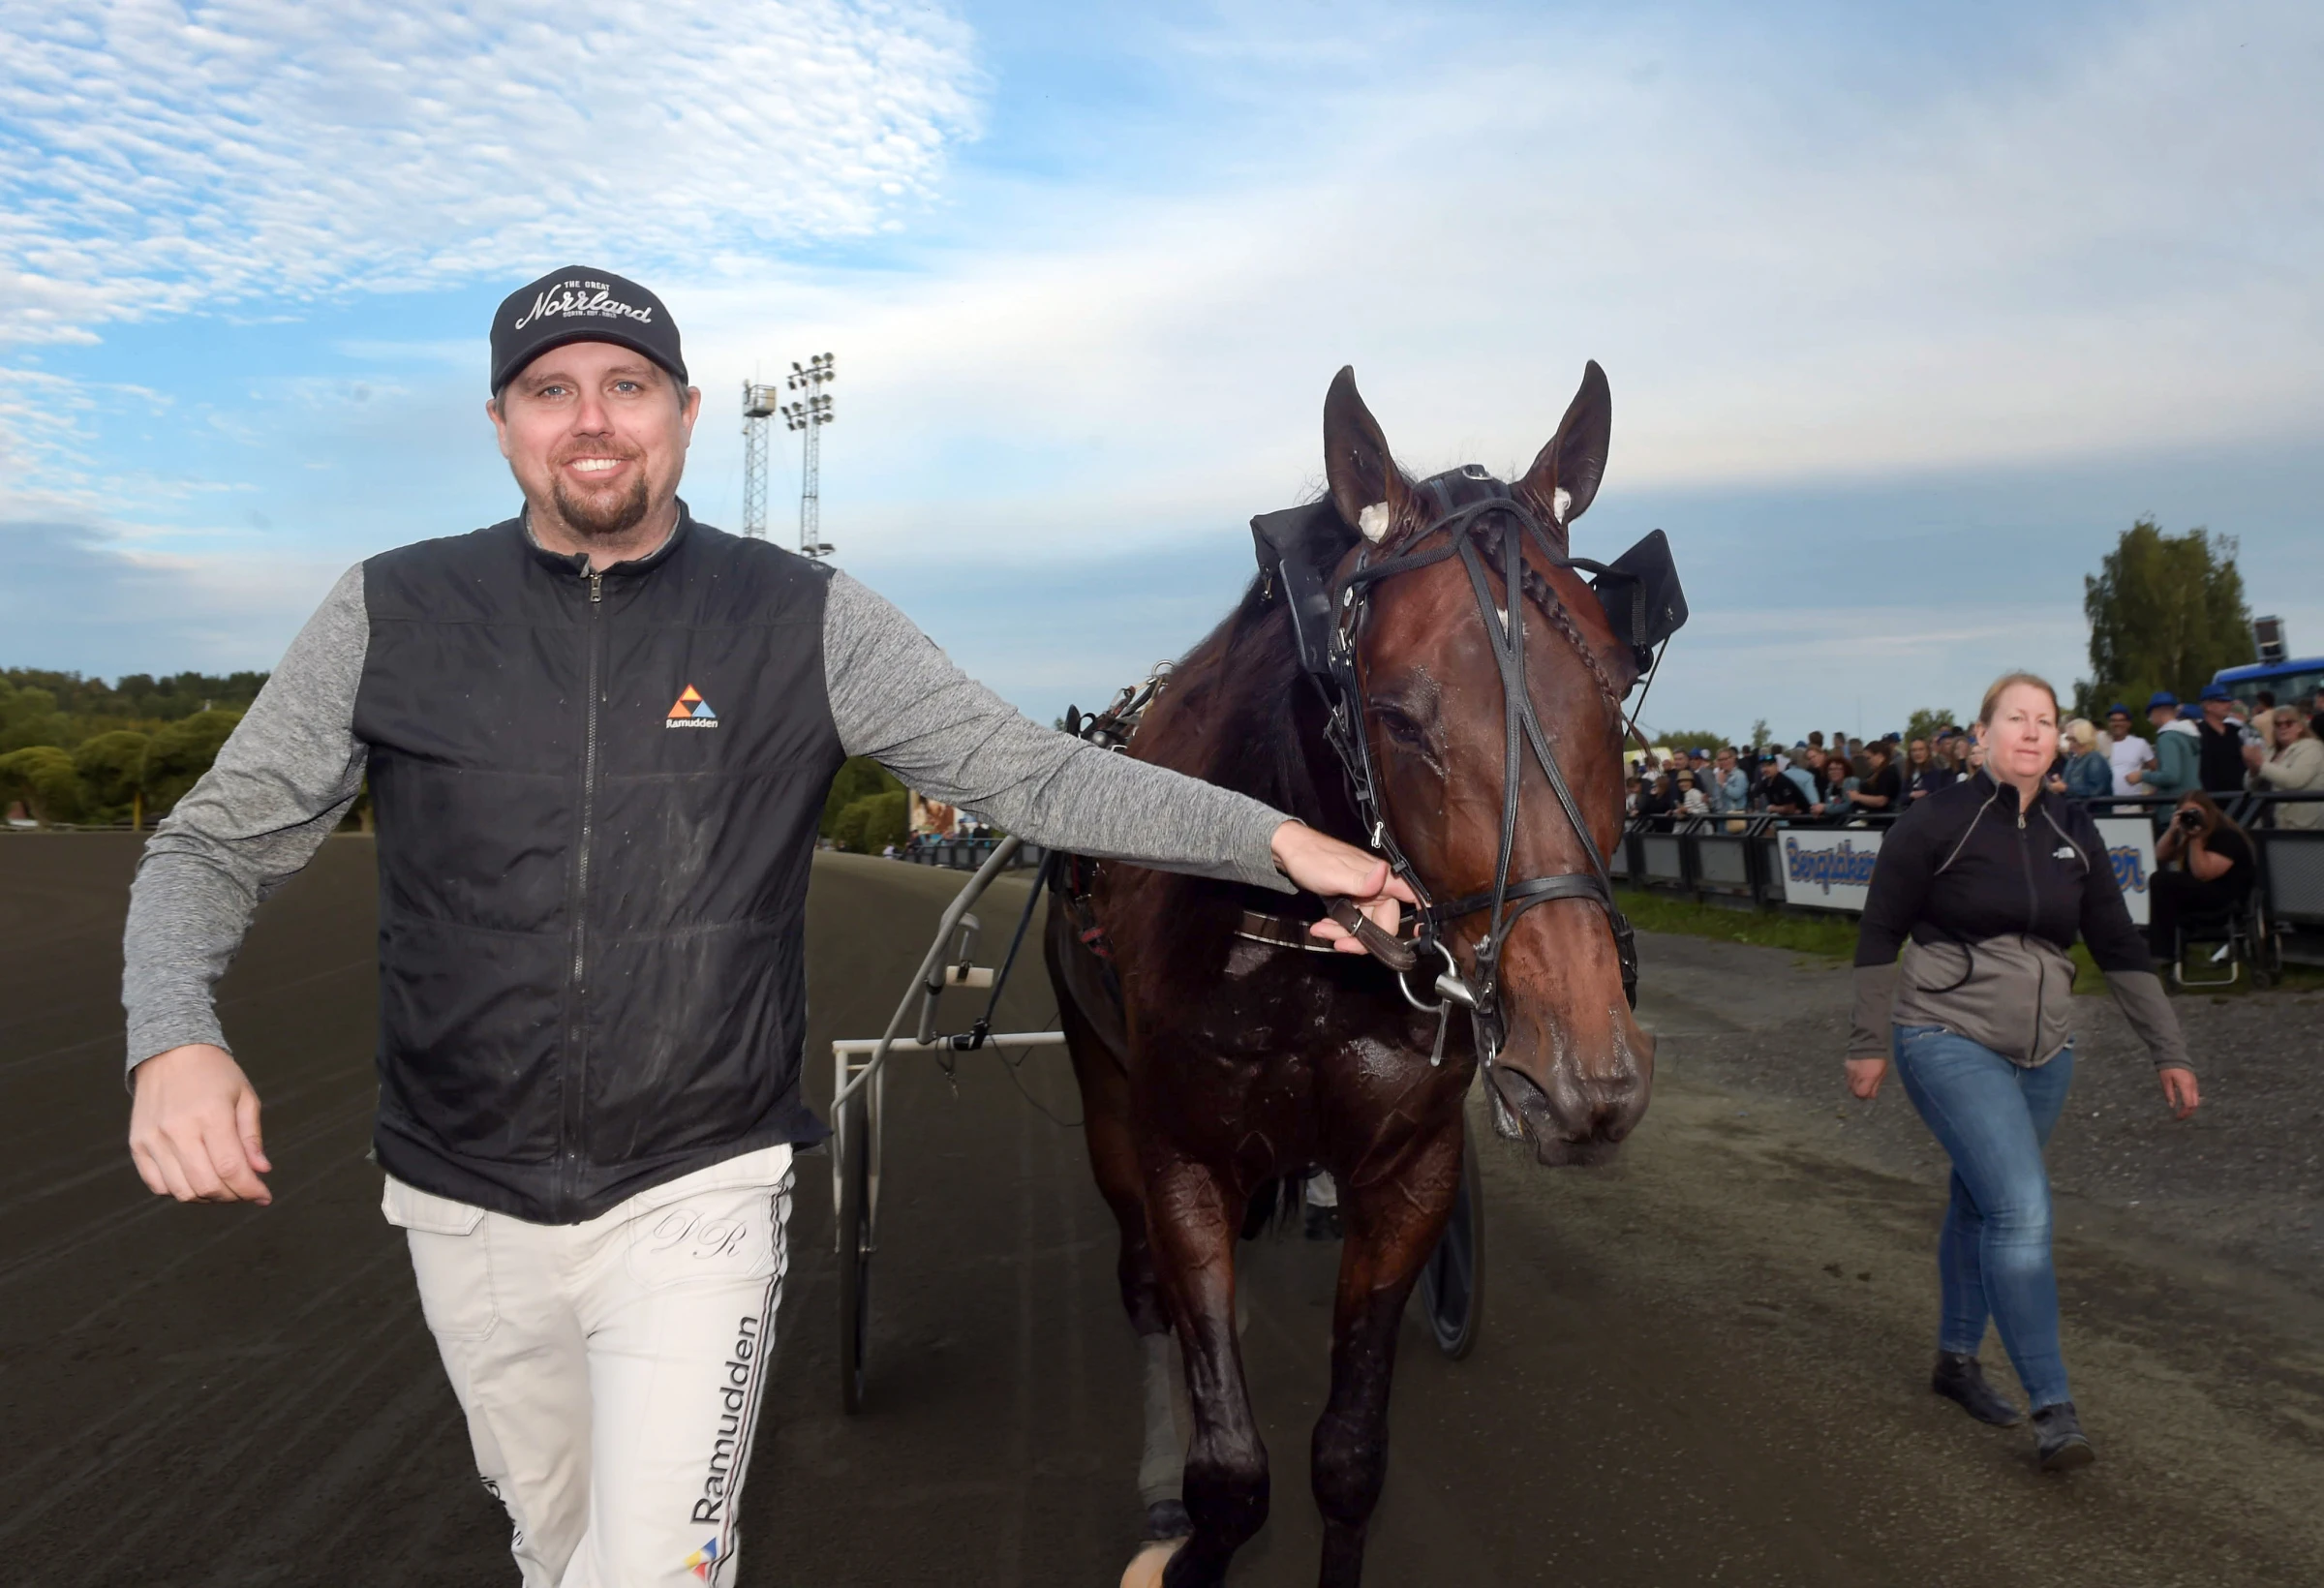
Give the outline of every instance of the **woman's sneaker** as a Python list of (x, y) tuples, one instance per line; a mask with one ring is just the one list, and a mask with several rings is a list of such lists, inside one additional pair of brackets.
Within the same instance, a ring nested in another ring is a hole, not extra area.
[(2032, 1415), (2037, 1437), (2037, 1466), (2044, 1472), (2065, 1471), (2089, 1465), (2095, 1460), (2095, 1450), (2080, 1426), (2074, 1406), (2069, 1402), (2041, 1407)]
[(1977, 1358), (1972, 1355), (1939, 1352), (1931, 1383), (1932, 1391), (1954, 1401), (1978, 1420), (1997, 1426), (2013, 1426), (2022, 1420), (2022, 1414), (1985, 1380)]

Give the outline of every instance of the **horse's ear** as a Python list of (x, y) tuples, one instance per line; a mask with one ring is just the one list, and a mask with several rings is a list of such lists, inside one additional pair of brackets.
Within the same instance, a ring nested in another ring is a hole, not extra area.
[(1327, 482), (1335, 507), (1348, 526), (1375, 542), (1384, 538), (1404, 505), (1408, 488), (1402, 474), (1392, 459), (1381, 428), (1358, 393), (1352, 367), (1343, 367), (1334, 378), (1327, 394), (1323, 418)]
[(1587, 508), (1599, 488), (1605, 467), (1610, 435), (1610, 389), (1602, 368), (1593, 359), (1586, 364), (1581, 382), (1554, 437), (1539, 454), (1521, 482), (1521, 489), (1555, 521), (1559, 534)]

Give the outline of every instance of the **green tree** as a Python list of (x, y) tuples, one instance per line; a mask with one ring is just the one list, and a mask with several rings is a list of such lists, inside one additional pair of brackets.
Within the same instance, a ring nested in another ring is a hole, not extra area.
[(838, 846), (857, 853), (875, 853), (888, 843), (902, 844), (907, 835), (907, 796), (902, 788), (866, 795), (850, 803), (838, 816), (832, 838)]
[(209, 710), (165, 725), (152, 734), (139, 773), (149, 817), (165, 815), (209, 768), (243, 715), (238, 711)]
[(2249, 616), (2237, 565), (2238, 542), (2233, 536), (2213, 536), (2202, 527), (2172, 536), (2151, 518), (2141, 518), (2123, 534), (2095, 576), (2086, 578), (2085, 612), (2091, 626), (2089, 653), (2092, 677), (2075, 685), (2075, 714), (2100, 721), (2107, 703), (2119, 698), (2138, 703), (2159, 688), (2191, 698), (2217, 669), (2254, 660)]
[(1953, 713), (1938, 708), (1918, 708), (1910, 715), (1903, 740), (1908, 747), (1914, 739), (1933, 740), (1942, 727), (1948, 725), (1959, 726)]
[(1654, 736), (1657, 746), (1679, 749), (1702, 748), (1711, 752), (1733, 743), (1728, 738), (1709, 730), (1665, 731)]
[(57, 708), (56, 695), (48, 689), (17, 684), (7, 678), (0, 678), (0, 754), (35, 746), (64, 746), (72, 724)]
[(849, 757), (835, 776), (827, 796), (818, 831), (823, 838), (839, 840), (838, 823), (842, 813), (855, 802), (874, 794), (902, 793), (902, 785), (893, 775), (869, 756)]
[(93, 735), (76, 746), (71, 754), (85, 793), (89, 820), (113, 821), (129, 816), (134, 807), (149, 744), (149, 735), (132, 730), (117, 729)]
[(1772, 741), (1772, 736), (1766, 720), (1762, 718), (1754, 720), (1749, 744), (1749, 748), (1756, 752), (1764, 750)]
[(54, 746), (32, 746), (0, 756), (0, 808), (22, 799), (35, 819), (45, 824), (78, 821), (84, 802), (80, 779), (70, 753)]

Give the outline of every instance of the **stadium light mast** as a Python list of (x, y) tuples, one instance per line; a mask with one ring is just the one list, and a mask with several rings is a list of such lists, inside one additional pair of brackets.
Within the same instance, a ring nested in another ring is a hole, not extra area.
[(803, 365), (795, 360), (784, 383), (796, 396), (779, 409), (789, 430), (803, 433), (803, 463), (799, 552), (814, 560), (830, 555), (835, 548), (821, 537), (819, 520), (819, 430), (833, 420), (832, 398), (821, 388), (836, 379), (834, 355), (828, 351), (814, 355)]
[(766, 496), (769, 421), (779, 411), (779, 387), (748, 380), (743, 382), (744, 474), (741, 534), (762, 539), (766, 534)]

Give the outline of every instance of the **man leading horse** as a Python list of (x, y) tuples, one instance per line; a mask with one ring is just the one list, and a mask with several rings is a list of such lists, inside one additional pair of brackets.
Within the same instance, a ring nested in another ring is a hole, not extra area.
[[(801, 1098), (807, 876), (827, 784), (845, 755), (871, 754), (914, 787), (1047, 845), (1275, 891), (1344, 897), (1390, 933), (1413, 892), (1379, 859), (1245, 796), (1037, 727), (962, 673), (895, 608), (843, 573), (694, 521), (677, 493), (699, 403), (666, 305), (635, 282), (572, 266), (511, 293), (492, 321), (489, 419), (524, 499), (518, 515), (480, 531), (388, 550), (348, 571), (301, 631), (211, 770), (158, 828), (137, 874), (125, 947), (132, 1157), (148, 1187), (182, 1202), (270, 1203), (259, 1096), (229, 1050), (211, 996), (258, 904), (303, 867), (368, 782), (377, 818), (381, 910), (378, 1161), (485, 1483), (506, 1509), (525, 1588), (735, 1582), (740, 1502), (784, 1267), (792, 1154), (825, 1134)], [(1361, 955), (1347, 928), (1324, 920), (1317, 940)]]

